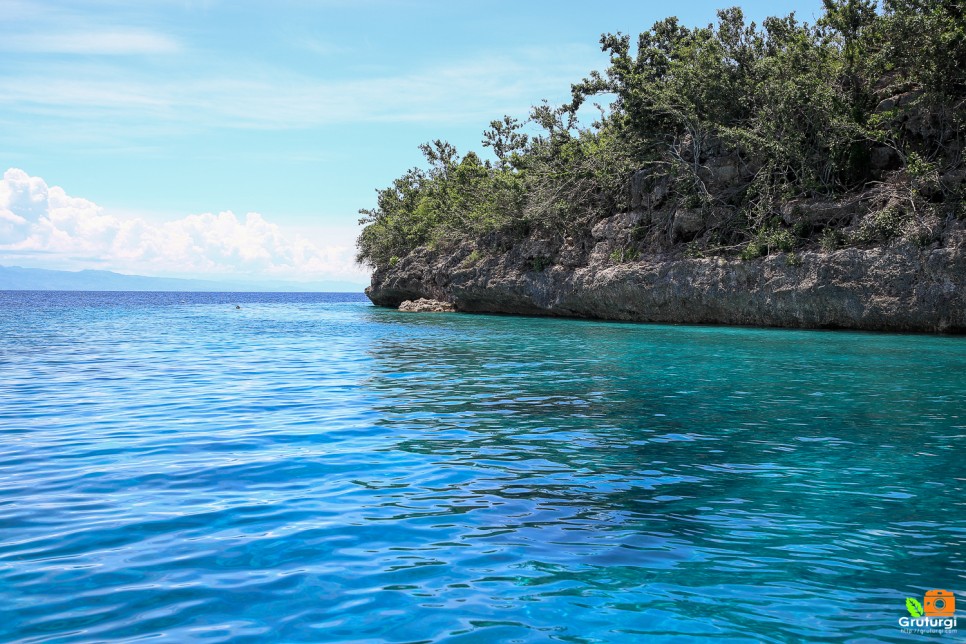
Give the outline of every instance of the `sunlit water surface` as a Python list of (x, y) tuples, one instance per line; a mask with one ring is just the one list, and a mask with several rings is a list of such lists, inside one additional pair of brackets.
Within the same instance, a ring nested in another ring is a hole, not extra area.
[(898, 627), (905, 599), (935, 588), (965, 591), (966, 338), (644, 325), (448, 314), (405, 314), (371, 307), (361, 296), (309, 294), (109, 294), (0, 292), (0, 641), (63, 642), (145, 639), (176, 642), (425, 641), (681, 641), (710, 636), (738, 641), (911, 641)]

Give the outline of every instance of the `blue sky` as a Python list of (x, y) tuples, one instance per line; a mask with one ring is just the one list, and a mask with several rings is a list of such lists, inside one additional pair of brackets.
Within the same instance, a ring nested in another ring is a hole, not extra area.
[[(707, 24), (726, 2), (609, 2), (594, 6), (577, 2), (444, 2), (433, 0), (277, 0), (273, 2), (198, 0), (0, 0), (0, 172), (11, 167), (0, 184), (0, 264), (55, 268), (101, 268), (148, 275), (366, 281), (365, 270), (351, 263), (358, 208), (374, 205), (375, 191), (421, 160), (416, 146), (435, 137), (451, 141), (462, 151), (480, 148), (481, 133), (491, 119), (507, 114), (522, 118), (539, 100), (564, 101), (571, 83), (607, 63), (596, 42), (603, 31), (637, 33), (669, 14), (688, 24)], [(821, 0), (742, 3), (751, 20), (792, 11), (811, 23), (820, 12)]]

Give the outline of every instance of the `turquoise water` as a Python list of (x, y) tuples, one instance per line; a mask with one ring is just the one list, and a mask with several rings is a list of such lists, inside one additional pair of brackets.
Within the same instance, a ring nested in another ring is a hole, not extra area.
[(898, 629), (906, 598), (939, 587), (959, 593), (962, 616), (966, 592), (966, 338), (639, 325), (490, 316), (405, 314), (371, 307), (358, 296), (316, 295), (0, 293), (0, 641), (327, 641), (566, 642), (687, 641), (697, 636), (739, 641), (915, 641)]

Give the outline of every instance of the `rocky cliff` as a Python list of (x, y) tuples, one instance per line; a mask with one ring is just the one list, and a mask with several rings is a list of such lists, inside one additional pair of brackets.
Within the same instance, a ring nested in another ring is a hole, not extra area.
[(627, 241), (645, 214), (631, 212), (600, 220), (584, 237), (529, 237), (507, 246), (483, 240), (442, 250), (420, 248), (390, 266), (376, 269), (366, 293), (375, 304), (390, 307), (422, 297), (451, 302), (458, 311), (578, 317), (628, 321), (957, 333), (966, 332), (966, 229), (960, 220), (948, 219), (935, 240), (925, 247), (905, 241), (874, 247), (852, 247), (826, 252), (817, 248), (748, 260), (720, 257), (688, 257), (672, 253), (627, 251)]
[[(641, 33), (636, 50), (629, 35), (605, 33), (600, 42), (611, 64), (571, 87), (572, 102), (555, 108), (546, 103), (531, 110), (529, 130), (511, 116), (492, 123), (482, 142), (496, 157), (485, 161), (472, 152), (460, 157), (453, 146), (439, 139), (421, 147), (429, 168), (410, 170), (378, 193), (377, 208), (365, 210), (357, 259), (375, 267), (368, 296), (384, 307), (425, 297), (468, 311), (584, 317), (635, 321), (966, 333), (966, 68), (950, 61), (966, 60), (962, 10), (956, 2), (894, 3), (878, 12), (830, 1), (817, 29), (788, 18), (768, 18), (761, 32), (736, 9), (718, 13), (719, 25), (690, 31), (671, 19)], [(616, 97), (591, 127), (580, 126), (579, 109), (602, 96)]]

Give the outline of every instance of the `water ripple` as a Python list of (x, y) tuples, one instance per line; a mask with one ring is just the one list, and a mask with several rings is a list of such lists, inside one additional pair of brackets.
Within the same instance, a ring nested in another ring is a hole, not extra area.
[(966, 342), (956, 338), (636, 325), (480, 316), (410, 315), (371, 308), (358, 296), (295, 294), (54, 294), (6, 292), (0, 303), (0, 641), (43, 642), (134, 641), (581, 641), (677, 641), (708, 637), (739, 641), (908, 641), (898, 626), (906, 598), (934, 588), (964, 590), (966, 399)]

